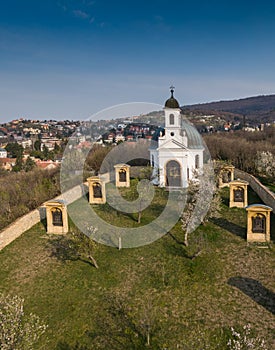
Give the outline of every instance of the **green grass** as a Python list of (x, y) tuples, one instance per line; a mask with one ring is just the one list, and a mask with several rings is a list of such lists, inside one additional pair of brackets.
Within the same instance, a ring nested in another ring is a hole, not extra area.
[[(138, 213), (129, 213), (128, 215), (122, 214), (113, 208), (107, 203), (103, 205), (94, 205), (93, 207), (96, 213), (107, 222), (111, 224), (115, 225), (119, 227), (139, 227), (143, 225), (146, 225), (151, 222), (157, 217), (161, 214), (167, 203), (168, 193), (163, 189), (155, 188), (155, 194), (153, 199), (149, 207), (142, 211), (141, 221), (138, 225)], [(138, 198), (138, 194), (135, 188), (136, 182), (131, 180), (131, 188), (121, 188), (120, 193), (125, 200), (129, 201), (133, 201)], [(107, 186), (107, 192), (108, 190), (108, 184)]]
[[(238, 327), (250, 323), (254, 332), (258, 335), (265, 338), (271, 350), (275, 346), (274, 315), (267, 307), (271, 300), (266, 300), (267, 305), (262, 305), (238, 288), (229, 285), (228, 280), (237, 277), (250, 278), (261, 283), (274, 297), (275, 289), (275, 281), (274, 277), (275, 257), (273, 245), (266, 249), (260, 249), (252, 245), (248, 246), (245, 240), (246, 222), (246, 213), (244, 209), (228, 208), (226, 204), (228, 199), (228, 189), (223, 189), (222, 217), (199, 227), (190, 238), (190, 247), (184, 247), (180, 222), (166, 235), (152, 244), (137, 248), (120, 250), (95, 243), (94, 254), (100, 269), (94, 268), (87, 260), (74, 258), (61, 252), (57, 253), (54, 249), (57, 238), (48, 236), (42, 223), (38, 224), (0, 252), (0, 268), (1, 290), (6, 293), (19, 295), (25, 298), (26, 312), (32, 312), (40, 316), (49, 326), (46, 333), (37, 345), (36, 349), (54, 350), (77, 349), (76, 344), (92, 349), (116, 349), (120, 350), (143, 349), (184, 349), (225, 349), (231, 325)], [(98, 206), (97, 209), (103, 217), (108, 214), (108, 218), (111, 222), (132, 227), (137, 225), (135, 216), (119, 214), (119, 221), (114, 211)], [(143, 214), (141, 226), (158, 214), (155, 207), (159, 204), (159, 212), (165, 204), (165, 194), (157, 190), (152, 211), (148, 210)], [(146, 331), (149, 327), (151, 337), (150, 346), (146, 346)], [(202, 249), (201, 255), (191, 259), (198, 246)], [(253, 192), (250, 197), (258, 201)], [(255, 288), (255, 298), (259, 297)], [(274, 228), (271, 234), (274, 240)]]
[(258, 176), (258, 178), (261, 182), (264, 185), (268, 188), (275, 193), (275, 184), (273, 179), (273, 181), (270, 179), (265, 178), (265, 177)]
[(271, 191), (275, 193), (275, 187), (274, 183), (273, 185), (268, 183), (264, 185), (269, 188)]

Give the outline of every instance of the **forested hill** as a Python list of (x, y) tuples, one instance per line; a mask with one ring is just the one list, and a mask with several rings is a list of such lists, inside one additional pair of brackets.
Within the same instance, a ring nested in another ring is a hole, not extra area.
[(207, 103), (186, 106), (182, 106), (184, 110), (201, 111), (208, 113), (211, 111), (223, 112), (227, 112), (242, 115), (244, 115), (250, 119), (259, 119), (262, 121), (270, 121), (275, 120), (275, 94), (273, 95), (264, 95), (258, 96), (235, 100), (222, 101)]

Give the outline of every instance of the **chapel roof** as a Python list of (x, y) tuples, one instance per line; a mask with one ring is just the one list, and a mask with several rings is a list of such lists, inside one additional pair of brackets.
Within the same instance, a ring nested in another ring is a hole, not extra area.
[(204, 148), (203, 141), (201, 136), (196, 128), (186, 120), (182, 119), (181, 128), (182, 131), (186, 130), (186, 134), (188, 141), (188, 148), (193, 149), (199, 149)]
[[(183, 119), (182, 118), (181, 126), (181, 130), (183, 134), (185, 131), (188, 140), (188, 144), (187, 148), (192, 149), (203, 149), (204, 147), (203, 141), (201, 136), (195, 127), (187, 121)], [(158, 148), (158, 140), (161, 134), (163, 137), (165, 134), (165, 129), (161, 127), (159, 127), (155, 132), (152, 138), (151, 147), (149, 148), (154, 149)]]

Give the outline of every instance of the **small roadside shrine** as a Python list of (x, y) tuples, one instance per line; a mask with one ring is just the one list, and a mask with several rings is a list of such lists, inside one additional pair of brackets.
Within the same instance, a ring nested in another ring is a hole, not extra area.
[(52, 234), (64, 234), (68, 233), (68, 220), (67, 207), (64, 202), (65, 201), (59, 200), (53, 200), (45, 203), (46, 210), (47, 228), (47, 233)]
[(105, 182), (101, 180), (98, 176), (92, 176), (94, 177), (90, 177), (87, 179), (89, 187), (89, 203), (92, 204), (102, 204), (106, 203), (106, 197)]
[(272, 208), (268, 206), (261, 204), (253, 204), (246, 207), (247, 215), (247, 242), (270, 242), (270, 215)]
[(130, 166), (127, 164), (117, 164), (114, 166), (115, 170), (115, 183), (116, 187), (130, 187)]
[(247, 191), (249, 183), (245, 181), (241, 180), (234, 180), (236, 181), (232, 181), (229, 183), (230, 193), (230, 197), (229, 208), (234, 207), (245, 208), (248, 204), (248, 194), (247, 196), (248, 191)]
[(218, 180), (219, 188), (228, 187), (229, 187), (229, 182), (234, 181), (234, 171), (235, 167), (231, 165), (227, 165), (229, 166), (225, 166), (221, 169)]

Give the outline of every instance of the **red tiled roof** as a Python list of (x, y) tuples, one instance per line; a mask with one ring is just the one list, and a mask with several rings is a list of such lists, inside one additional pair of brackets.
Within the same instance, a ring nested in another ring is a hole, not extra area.
[(48, 168), (49, 167), (55, 167), (59, 166), (59, 164), (52, 161), (36, 161), (36, 164), (39, 168), (44, 169)]
[(16, 158), (0, 158), (0, 163), (15, 163), (16, 162)]

